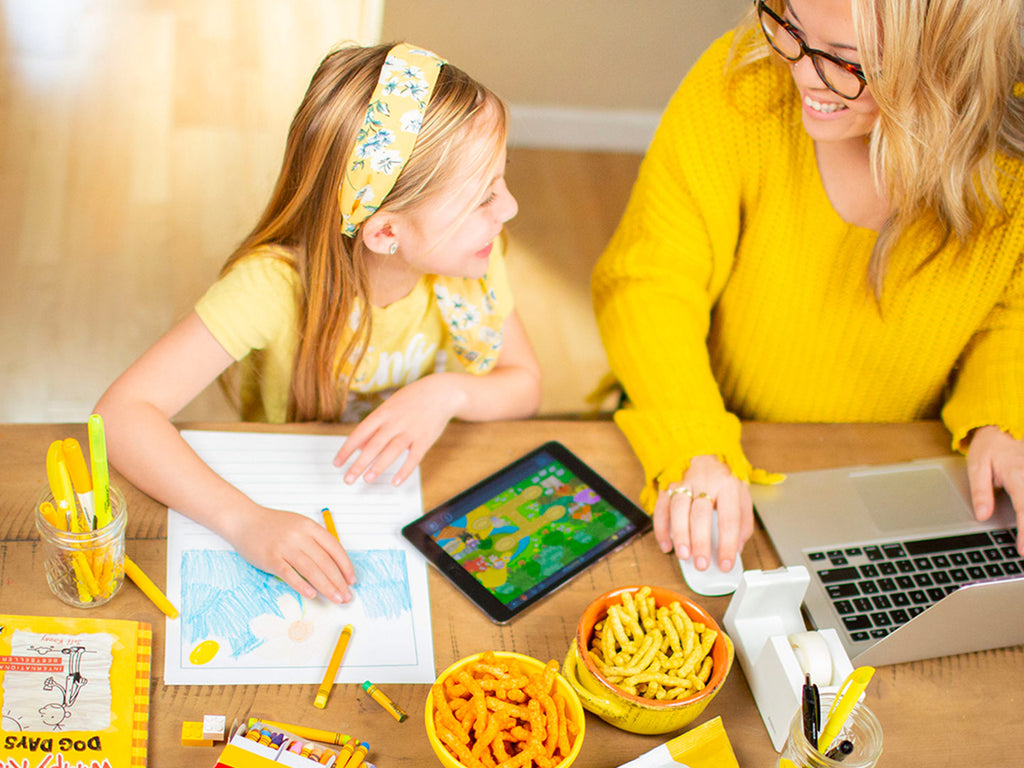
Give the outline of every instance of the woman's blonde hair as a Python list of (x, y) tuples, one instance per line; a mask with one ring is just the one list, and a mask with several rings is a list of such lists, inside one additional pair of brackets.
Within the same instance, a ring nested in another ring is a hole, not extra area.
[[(996, 153), (1024, 156), (1024, 104), (1014, 86), (1024, 82), (1024, 51), (1021, 40), (1024, 6), (1020, 0), (851, 0), (859, 53), (871, 94), (878, 105), (879, 117), (870, 136), (871, 163), (878, 188), (891, 203), (892, 214), (879, 233), (869, 267), (868, 283), (880, 295), (891, 252), (898, 239), (918, 222), (937, 225), (941, 240), (929, 260), (951, 241), (963, 246), (984, 227), (990, 211), (1003, 211), (996, 166)], [(760, 41), (747, 50), (740, 63), (771, 55), (759, 29), (756, 11), (749, 14), (737, 39)], [(783, 0), (768, 2), (780, 14), (784, 6)]]
[[(337, 420), (344, 409), (349, 384), (348, 375), (360, 361), (370, 332), (370, 309), (368, 301), (367, 250), (359, 231), (353, 239), (342, 235), (338, 191), (345, 167), (391, 44), (368, 47), (343, 47), (328, 54), (319, 66), (291, 123), (281, 169), (270, 200), (256, 225), (226, 261), (221, 274), (260, 246), (280, 245), (292, 253), (299, 280), (298, 311), (298, 349), (293, 368), (287, 415), (290, 421)], [(507, 136), (507, 109), (498, 96), (457, 68), (448, 63), (441, 68), (414, 149), (393, 188), (381, 205), (379, 211), (413, 211), (446, 188), (469, 163), (481, 166), (480, 178), (488, 178)], [(485, 131), (495, 150), (485, 157), (465, 157), (464, 147), (481, 144), (465, 141), (475, 131)], [(359, 306), (357, 328), (349, 328), (350, 317)]]

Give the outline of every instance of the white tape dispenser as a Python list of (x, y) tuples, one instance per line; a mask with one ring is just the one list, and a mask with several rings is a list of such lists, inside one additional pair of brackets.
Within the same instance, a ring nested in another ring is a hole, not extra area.
[(800, 609), (809, 581), (809, 572), (802, 565), (770, 571), (746, 570), (724, 616), (723, 625), (734, 643), (736, 655), (745, 673), (756, 703), (775, 749), (781, 751), (792, 718), (801, 704), (801, 690), (807, 673), (822, 692), (837, 691), (842, 682), (852, 671), (852, 664), (834, 629), (807, 631)]

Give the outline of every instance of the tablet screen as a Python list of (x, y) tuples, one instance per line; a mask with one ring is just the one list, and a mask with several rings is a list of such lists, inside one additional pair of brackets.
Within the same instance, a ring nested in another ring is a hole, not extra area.
[(504, 622), (566, 582), (574, 575), (650, 526), (650, 518), (560, 443), (552, 442), (541, 446), (405, 527), (402, 533), (462, 591), (496, 621)]

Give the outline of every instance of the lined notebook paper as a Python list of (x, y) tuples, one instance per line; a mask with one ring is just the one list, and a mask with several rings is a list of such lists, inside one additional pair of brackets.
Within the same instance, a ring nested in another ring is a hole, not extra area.
[(402, 525), (423, 514), (418, 470), (398, 488), (392, 484), (393, 471), (387, 471), (372, 483), (344, 484), (343, 471), (331, 463), (345, 438), (337, 436), (184, 430), (181, 435), (214, 470), (261, 505), (300, 513), (323, 525), (322, 508), (330, 508), (342, 542), (356, 569), (355, 600), (340, 607), (323, 598), (307, 600), (278, 579), (246, 563), (224, 540), (172, 509), (168, 517), (168, 597), (182, 611), (179, 620), (168, 620), (164, 676), (166, 684), (320, 684), (341, 628), (349, 622), (356, 628), (335, 682), (360, 683), (370, 678), (376, 682), (413, 683), (433, 682), (435, 676), (426, 562), (401, 536)]

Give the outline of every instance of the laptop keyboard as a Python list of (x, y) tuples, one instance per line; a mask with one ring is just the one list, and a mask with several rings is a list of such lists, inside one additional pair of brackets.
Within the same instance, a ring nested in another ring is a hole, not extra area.
[(1015, 548), (1017, 528), (1011, 528), (958, 535), (898, 541), (839, 549), (805, 551), (810, 561), (810, 569), (818, 577), (841, 619), (847, 634), (852, 641), (876, 640), (895, 630), (936, 602), (965, 584), (1024, 574), (1024, 561)]

